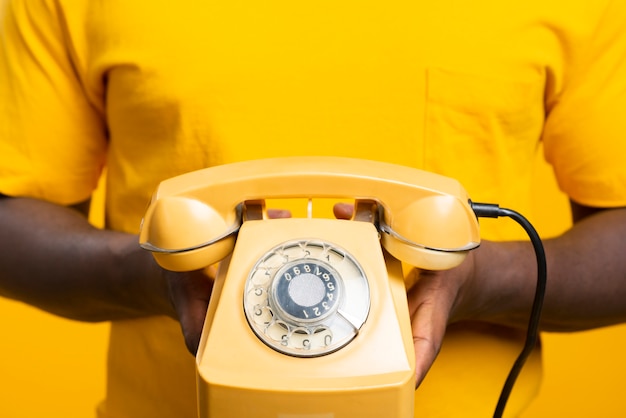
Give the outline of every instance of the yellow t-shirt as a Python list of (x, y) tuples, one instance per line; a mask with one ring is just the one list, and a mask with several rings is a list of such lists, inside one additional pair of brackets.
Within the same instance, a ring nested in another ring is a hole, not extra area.
[[(66, 205), (88, 199), (105, 164), (107, 168), (106, 227), (136, 233), (151, 193), (162, 179), (209, 166), (254, 158), (291, 155), (333, 155), (377, 159), (433, 171), (459, 179), (475, 201), (493, 202), (528, 214), (532, 163), (541, 140), (563, 190), (582, 204), (616, 206), (626, 204), (624, 163), (626, 122), (620, 113), (626, 104), (624, 1), (529, 1), (521, 5), (491, 0), (468, 2), (360, 1), (276, 2), (123, 0), (9, 0), (2, 10), (0, 61), (0, 193), (35, 197)], [(110, 342), (107, 398), (99, 408), (101, 418), (193, 417), (196, 411), (194, 360), (185, 350), (178, 324), (165, 317), (113, 322)], [(482, 417), (491, 415), (506, 376), (520, 350), (523, 334), (500, 328), (459, 324), (450, 328), (440, 356), (416, 396), (416, 417)], [(537, 393), (540, 376), (540, 358), (536, 352), (523, 372), (506, 411), (513, 417)], [(491, 239), (521, 238), (524, 233), (513, 224), (486, 222), (481, 235)]]

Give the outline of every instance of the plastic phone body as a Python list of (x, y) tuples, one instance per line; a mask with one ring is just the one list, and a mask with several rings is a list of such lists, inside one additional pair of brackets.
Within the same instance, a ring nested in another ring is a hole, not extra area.
[[(448, 269), (461, 263), (468, 251), (479, 245), (478, 224), (466, 193), (457, 181), (416, 169), (368, 160), (325, 157), (291, 157), (236, 163), (197, 171), (164, 181), (156, 191), (142, 223), (140, 245), (153, 252), (158, 263), (168, 270), (183, 271), (198, 269), (220, 262), (197, 356), (199, 416), (215, 418), (331, 418), (372, 417), (413, 418), (414, 355), (402, 262), (424, 269)], [(263, 200), (271, 198), (320, 198), (355, 199), (354, 220), (307, 218), (268, 219)]]

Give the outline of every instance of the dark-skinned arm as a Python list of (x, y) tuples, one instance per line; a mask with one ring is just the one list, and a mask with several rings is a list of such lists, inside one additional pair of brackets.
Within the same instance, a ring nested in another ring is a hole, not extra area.
[[(626, 209), (601, 209), (584, 206), (572, 202), (573, 227), (559, 237), (544, 240), (548, 266), (548, 282), (542, 317), (541, 328), (547, 331), (576, 331), (616, 324), (626, 321), (626, 265), (624, 250), (626, 246)], [(476, 319), (522, 327), (526, 325), (532, 298), (535, 290), (536, 266), (533, 249), (526, 241), (505, 243), (486, 243), (484, 250), (476, 254), (474, 278), (478, 283), (472, 286), (474, 295), (482, 301), (482, 307), (475, 313)], [(482, 286), (485, 297), (477, 295)], [(460, 304), (459, 313), (464, 311)]]
[[(448, 324), (463, 321), (481, 321), (523, 328), (527, 325), (536, 285), (536, 262), (533, 248), (529, 242), (494, 242), (484, 241), (478, 249), (471, 252), (461, 266), (451, 270), (439, 272), (414, 272), (420, 277), (409, 293), (409, 299), (417, 361), (417, 383), (421, 382), (439, 351)], [(549, 331), (575, 331), (612, 325), (626, 321), (626, 258), (623, 253), (626, 246), (626, 209), (599, 209), (572, 203), (574, 224), (570, 230), (558, 237), (544, 241), (548, 265), (548, 283), (541, 324), (541, 329)]]
[(167, 291), (167, 283), (161, 270), (154, 262), (150, 254), (140, 249), (135, 235), (95, 228), (87, 221), (88, 201), (69, 207), (64, 207), (37, 199), (0, 196), (0, 295), (22, 301), (54, 314), (73, 319), (87, 321), (97, 321), (135, 317), (157, 314), (173, 314)]

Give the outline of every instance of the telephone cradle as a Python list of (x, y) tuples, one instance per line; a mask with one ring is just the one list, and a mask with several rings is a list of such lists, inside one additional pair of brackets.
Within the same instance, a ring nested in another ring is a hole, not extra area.
[[(196, 360), (200, 418), (344, 418), (362, 417), (413, 418), (415, 363), (403, 264), (429, 270), (447, 269), (456, 266), (480, 243), (478, 223), (464, 188), (455, 180), (412, 168), (368, 160), (330, 157), (290, 157), (234, 163), (200, 170), (166, 180), (159, 185), (141, 224), (140, 245), (151, 252), (163, 268), (175, 271), (187, 271), (205, 268), (220, 262)], [(352, 220), (311, 217), (269, 219), (265, 199), (297, 199), (329, 198), (354, 201), (355, 208)]]

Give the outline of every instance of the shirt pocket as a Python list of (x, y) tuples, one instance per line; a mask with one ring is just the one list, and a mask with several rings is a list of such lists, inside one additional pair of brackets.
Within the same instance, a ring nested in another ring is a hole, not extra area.
[(497, 76), (471, 75), (432, 67), (427, 74), (427, 90), (425, 126), (424, 168), (459, 180), (467, 190), (473, 200), (504, 204), (517, 203), (521, 194), (528, 195), (533, 166), (544, 123), (543, 78), (537, 72), (520, 80), (510, 80)]

